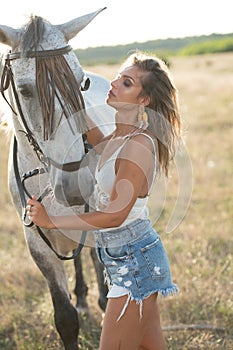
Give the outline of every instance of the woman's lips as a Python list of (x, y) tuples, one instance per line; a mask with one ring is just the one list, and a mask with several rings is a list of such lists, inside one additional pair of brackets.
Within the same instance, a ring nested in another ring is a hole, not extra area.
[(115, 96), (113, 92), (112, 91), (111, 89), (108, 94), (108, 95), (113, 96)]

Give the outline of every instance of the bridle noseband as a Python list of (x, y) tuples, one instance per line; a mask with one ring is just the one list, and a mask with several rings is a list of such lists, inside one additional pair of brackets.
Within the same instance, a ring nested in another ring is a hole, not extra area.
[[(25, 182), (28, 178), (48, 172), (48, 168), (52, 165), (57, 168), (64, 171), (71, 172), (76, 171), (87, 165), (84, 159), (78, 161), (61, 164), (47, 156), (45, 156), (29, 127), (28, 126), (22, 110), (14, 80), (14, 77), (11, 66), (11, 61), (22, 57), (21, 52), (9, 52), (5, 58), (5, 64), (3, 68), (0, 85), (0, 91), (4, 99), (10, 107), (13, 113), (17, 116), (17, 113), (5, 96), (5, 91), (11, 86), (19, 114), (25, 130), (22, 130), (27, 138), (29, 143), (32, 147), (43, 167), (34, 169), (26, 173), (21, 177), (19, 173), (18, 161), (17, 157), (18, 149), (17, 140), (14, 135), (13, 156), (13, 165), (18, 189), (23, 210), (22, 221), (26, 227), (31, 227), (34, 222), (26, 222), (27, 213), (26, 212), (26, 208), (27, 204), (25, 194), (31, 199), (31, 195), (26, 188)], [(83, 231), (80, 242), (78, 247), (71, 256), (64, 256), (59, 254), (53, 247), (51, 243), (43, 232), (40, 227), (36, 226), (38, 232), (47, 245), (48, 245), (60, 260), (68, 260), (73, 259), (80, 253), (85, 241), (86, 231)], [(72, 50), (72, 46), (68, 45), (67, 46), (53, 50), (31, 51), (26, 53), (26, 58), (45, 57), (53, 57), (65, 54)], [(85, 154), (89, 151), (91, 147), (88, 143), (85, 134), (82, 134), (83, 143), (84, 143)], [(38, 201), (42, 201), (44, 197), (48, 195), (51, 189), (47, 186), (40, 196), (39, 195)], [(90, 83), (89, 78), (85, 81), (84, 88), (80, 88), (78, 93), (89, 88)], [(85, 204), (85, 212), (89, 209), (87, 204)], [(83, 104), (83, 109), (86, 109)]]

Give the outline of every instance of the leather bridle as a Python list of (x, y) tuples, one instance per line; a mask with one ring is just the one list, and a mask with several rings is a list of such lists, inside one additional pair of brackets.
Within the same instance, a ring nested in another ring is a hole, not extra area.
[[(13, 93), (20, 117), (24, 127), (25, 131), (23, 131), (33, 149), (36, 153), (39, 160), (48, 167), (51, 164), (58, 169), (63, 170), (69, 172), (77, 171), (81, 167), (85, 165), (82, 164), (82, 158), (80, 161), (65, 163), (61, 164), (49, 157), (44, 155), (39, 145), (28, 126), (23, 113), (17, 91), (11, 66), (11, 60), (17, 59), (21, 57), (21, 53), (17, 52), (11, 53), (11, 52), (6, 55), (5, 59), (5, 63), (2, 74), (1, 80), (0, 91), (3, 97), (11, 109), (14, 114), (17, 115), (14, 109), (7, 99), (4, 93), (11, 85)], [(68, 53), (73, 48), (69, 46), (53, 50), (48, 50), (28, 52), (25, 58), (44, 57), (51, 57)], [(90, 84), (89, 77), (85, 82), (85, 87), (76, 92), (81, 94), (81, 91), (87, 90)], [(85, 134), (83, 134), (83, 140), (85, 148), (85, 151), (89, 151), (90, 144), (88, 145)], [(85, 109), (84, 102), (79, 108)]]
[[(57, 168), (64, 171), (71, 172), (76, 171), (87, 165), (83, 158), (79, 161), (60, 164), (49, 157), (44, 155), (40, 147), (33, 134), (28, 126), (22, 110), (20, 102), (14, 80), (14, 77), (11, 66), (11, 61), (21, 57), (21, 52), (15, 52), (13, 53), (9, 52), (6, 56), (1, 78), (0, 91), (4, 99), (10, 107), (13, 113), (17, 116), (17, 113), (7, 99), (4, 92), (11, 86), (14, 97), (21, 120), (23, 124), (24, 130), (21, 130), (25, 135), (29, 143), (32, 147), (43, 167), (34, 169), (20, 176), (18, 164), (18, 146), (16, 137), (14, 135), (13, 154), (13, 166), (17, 185), (23, 210), (22, 219), (23, 222), (26, 227), (30, 227), (34, 225), (33, 222), (27, 222), (26, 220), (27, 216), (26, 207), (27, 206), (26, 195), (30, 198), (32, 197), (25, 186), (25, 182), (28, 178), (48, 172), (50, 165), (52, 165)], [(64, 256), (59, 254), (53, 247), (51, 243), (39, 226), (35, 225), (38, 232), (41, 237), (45, 242), (49, 246), (59, 259), (64, 260), (68, 260), (73, 259), (78, 256), (82, 249), (86, 238), (86, 231), (83, 231), (81, 237), (80, 242), (76, 250), (74, 250), (72, 256)], [(62, 48), (52, 50), (32, 51), (26, 53), (26, 58), (45, 57), (53, 57), (66, 54), (73, 49), (69, 45)], [(37, 200), (41, 202), (49, 193), (51, 189), (47, 186)], [(91, 147), (88, 143), (85, 134), (82, 134), (83, 141), (85, 150), (85, 154), (89, 151)], [(80, 88), (78, 92), (81, 95), (81, 91), (89, 89), (90, 82), (87, 78), (84, 88)], [(85, 213), (89, 210), (88, 204), (85, 204)], [(85, 109), (84, 102), (81, 108)]]

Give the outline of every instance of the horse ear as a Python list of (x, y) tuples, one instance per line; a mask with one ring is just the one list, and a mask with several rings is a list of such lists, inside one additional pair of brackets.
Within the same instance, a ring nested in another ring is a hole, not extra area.
[(0, 43), (13, 47), (16, 47), (19, 43), (19, 37), (20, 31), (4, 25), (0, 25)]
[(77, 18), (66, 23), (60, 25), (56, 25), (60, 31), (62, 31), (67, 41), (71, 40), (73, 38), (83, 29), (101, 12), (107, 8), (105, 7), (96, 11), (83, 16)]

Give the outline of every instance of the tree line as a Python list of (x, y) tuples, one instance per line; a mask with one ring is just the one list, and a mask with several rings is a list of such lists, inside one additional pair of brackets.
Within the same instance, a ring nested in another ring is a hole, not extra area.
[(79, 59), (81, 64), (87, 65), (104, 64), (116, 64), (123, 60), (131, 53), (138, 50), (151, 54), (155, 54), (163, 58), (167, 57), (169, 61), (169, 56), (178, 55), (192, 55), (222, 52), (233, 51), (233, 33), (225, 34), (214, 34), (180, 38), (173, 38), (153, 40), (141, 43), (137, 42), (123, 45), (107, 46), (91, 47), (84, 49), (76, 49), (74, 50)]

